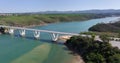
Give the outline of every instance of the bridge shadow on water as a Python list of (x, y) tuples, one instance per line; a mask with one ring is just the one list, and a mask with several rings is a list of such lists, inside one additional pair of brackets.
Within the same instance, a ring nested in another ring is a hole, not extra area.
[(23, 38), (31, 40), (39, 41), (45, 43), (56, 44), (60, 45), (64, 45), (64, 43), (60, 42), (55, 42), (49, 39), (39, 39), (41, 38), (37, 39), (33, 37), (27, 37), (29, 36), (22, 37), (19, 35), (14, 35), (14, 37)]

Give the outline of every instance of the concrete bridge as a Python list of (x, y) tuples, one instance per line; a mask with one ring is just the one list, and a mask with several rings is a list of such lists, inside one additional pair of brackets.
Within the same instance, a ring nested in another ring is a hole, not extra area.
[(71, 33), (63, 32), (53, 31), (45, 30), (33, 29), (29, 28), (19, 27), (8, 26), (0, 25), (0, 27), (7, 28), (7, 31), (6, 32), (10, 34), (14, 34), (15, 29), (16, 30), (20, 30), (19, 31), (20, 36), (24, 37), (27, 32), (25, 31), (32, 31), (33, 33), (34, 38), (38, 39), (40, 36), (40, 34), (41, 32), (50, 33), (52, 38), (52, 41), (57, 41), (60, 34), (63, 35), (72, 35), (70, 36), (75, 35), (80, 35), (76, 33)]

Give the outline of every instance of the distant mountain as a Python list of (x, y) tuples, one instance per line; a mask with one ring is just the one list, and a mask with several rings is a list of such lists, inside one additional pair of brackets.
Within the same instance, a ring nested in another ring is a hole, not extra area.
[(106, 9), (108, 10), (90, 10), (78, 11), (50, 11), (38, 12), (34, 12), (38, 14), (38, 13), (43, 14), (73, 14), (86, 13), (93, 13), (97, 14), (104, 13), (120, 13), (120, 9), (118, 10), (110, 9)]
[(92, 9), (94, 10), (90, 10), (76, 11), (45, 11), (35, 12), (31, 12), (17, 13), (0, 13), (1, 14), (75, 14), (88, 13), (92, 13), (97, 14), (104, 13), (102, 14), (107, 13), (114, 13), (112, 14), (119, 13), (120, 15), (120, 9), (117, 10), (113, 9), (100, 10), (98, 9)]
[(80, 13), (120, 13), (120, 10), (108, 9), (106, 10), (90, 10), (80, 11)]

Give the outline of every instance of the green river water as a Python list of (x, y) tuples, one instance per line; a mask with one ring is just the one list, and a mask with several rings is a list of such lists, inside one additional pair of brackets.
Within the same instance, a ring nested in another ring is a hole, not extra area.
[[(66, 47), (64, 45), (56, 43), (51, 42), (51, 38), (50, 34), (46, 33), (41, 33), (40, 38), (40, 40), (34, 40), (33, 37), (33, 32), (29, 32), (28, 30), (25, 38), (22, 38), (18, 36), (18, 32), (16, 30), (15, 36), (7, 35), (0, 35), (0, 63), (70, 63), (72, 61), (73, 55), (70, 54), (70, 51), (66, 50)], [(61, 23), (50, 24), (45, 26), (37, 26), (32, 28), (39, 29), (55, 31), (68, 32), (75, 33), (79, 33), (84, 31), (88, 31), (88, 28), (96, 24), (97, 23), (105, 22), (106, 23), (110, 23), (108, 22), (113, 21), (119, 18), (120, 17), (109, 17), (105, 18), (95, 19), (79, 22), (75, 22)]]

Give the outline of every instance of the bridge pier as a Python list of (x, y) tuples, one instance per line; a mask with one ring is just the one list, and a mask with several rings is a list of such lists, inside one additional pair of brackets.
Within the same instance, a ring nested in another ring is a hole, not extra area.
[(20, 36), (24, 37), (25, 35), (25, 29), (21, 29), (20, 31), (19, 29)]
[(10, 28), (9, 27), (8, 33), (12, 35), (13, 33), (14, 35), (14, 29)]
[(35, 39), (39, 39), (40, 35), (40, 32), (36, 31), (34, 33), (34, 37)]
[(55, 33), (52, 33), (52, 41), (56, 42), (58, 40), (59, 34)]

